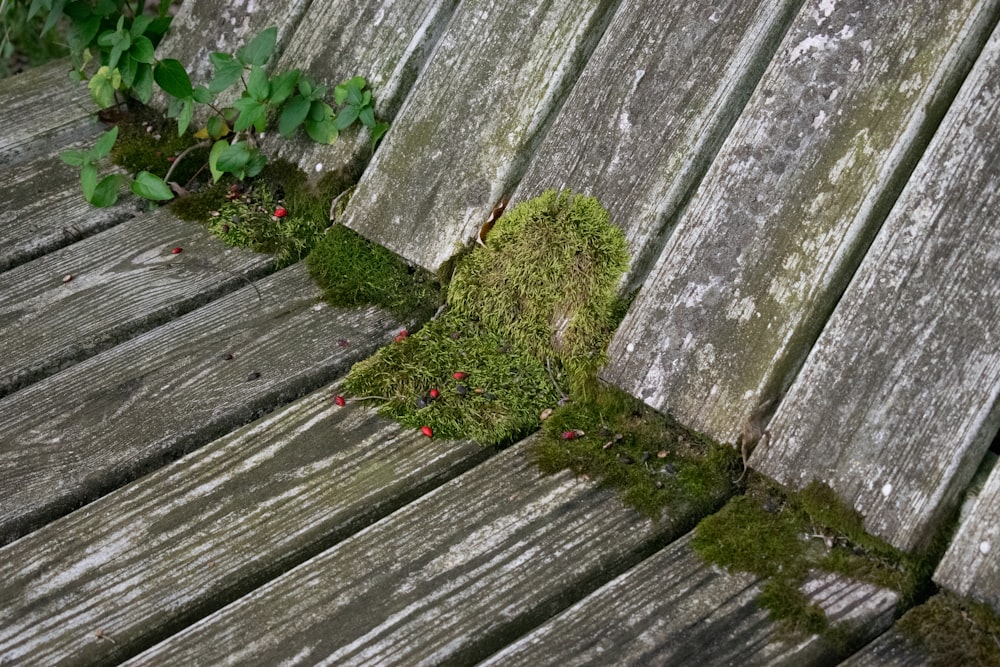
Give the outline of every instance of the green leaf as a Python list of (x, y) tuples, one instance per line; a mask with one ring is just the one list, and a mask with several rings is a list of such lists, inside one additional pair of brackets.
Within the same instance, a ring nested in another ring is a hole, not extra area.
[(114, 144), (117, 139), (119, 128), (115, 126), (100, 136), (89, 152), (89, 159), (92, 161), (100, 159), (109, 154)]
[(88, 84), (92, 99), (99, 107), (104, 108), (112, 106), (115, 103), (114, 90), (112, 83), (111, 73), (106, 66), (100, 68), (90, 80)]
[(209, 167), (213, 178), (213, 182), (218, 182), (219, 179), (225, 172), (217, 167), (218, 160), (220, 156), (229, 146), (228, 142), (223, 139), (220, 139), (214, 143), (210, 151), (209, 158)]
[[(260, 102), (249, 97), (245, 97), (237, 100), (233, 103), (233, 107), (239, 110), (240, 114), (233, 126), (234, 132), (239, 132), (247, 129), (251, 126), (260, 122), (261, 126), (266, 118), (266, 106)], [(258, 131), (263, 130), (260, 127)]]
[(359, 113), (359, 118), (364, 126), (372, 129), (375, 125), (374, 109), (370, 106), (364, 106)]
[(144, 36), (140, 36), (135, 38), (128, 54), (134, 59), (139, 62), (150, 64), (154, 63), (154, 47), (150, 39)]
[(192, 118), (193, 112), (193, 99), (189, 97), (183, 101), (182, 107), (177, 117), (178, 127), (178, 136), (182, 136), (186, 131)]
[(239, 81), (245, 69), (242, 63), (234, 59), (231, 55), (220, 52), (215, 52), (210, 55), (210, 59), (216, 71), (215, 75), (208, 87), (210, 91), (216, 94), (228, 88), (238, 81)]
[(194, 87), (193, 92), (193, 98), (195, 102), (202, 104), (208, 104), (212, 102), (214, 98), (213, 94), (209, 89), (204, 86), (199, 85)]
[(190, 98), (193, 94), (193, 88), (189, 77), (182, 63), (175, 59), (166, 59), (158, 62), (155, 66), (153, 72), (156, 83), (168, 94), (181, 99)]
[(136, 68), (136, 72), (132, 86), (132, 92), (138, 100), (144, 104), (148, 104), (152, 96), (153, 86), (153, 70), (151, 65), (144, 63), (139, 63)]
[(115, 174), (104, 177), (97, 186), (92, 197), (88, 201), (93, 205), (97, 207), (103, 208), (111, 206), (117, 201), (118, 191), (124, 179), (122, 175)]
[(51, 0), (33, 0), (29, 8), (27, 16), (29, 20), (36, 16), (41, 9), (51, 9)]
[(100, 34), (97, 40), (97, 45), (104, 47), (109, 47), (113, 46), (115, 33), (111, 30), (107, 30)]
[(167, 16), (157, 18), (147, 27), (144, 34), (149, 37), (156, 45), (169, 28), (172, 22), (172, 17)]
[(338, 130), (342, 130), (350, 126), (359, 116), (357, 107), (349, 105), (342, 109), (337, 116), (336, 125)]
[(131, 46), (131, 39), (128, 33), (115, 33), (113, 40), (114, 45), (111, 51), (107, 65), (112, 68), (116, 67), (123, 53), (127, 52)]
[(335, 101), (338, 106), (342, 105), (346, 102), (348, 94), (346, 84), (340, 84), (335, 86), (334, 93), (334, 97)]
[(265, 155), (259, 152), (255, 152), (246, 165), (246, 177), (252, 177), (256, 176), (262, 171), (266, 165), (267, 160)]
[(169, 186), (162, 178), (147, 171), (141, 171), (136, 176), (131, 185), (131, 190), (137, 195), (146, 199), (157, 201), (164, 201), (173, 199), (174, 195)]
[(248, 44), (237, 51), (237, 58), (243, 63), (247, 65), (254, 65), (263, 66), (271, 56), (276, 44), (277, 32), (277, 28), (272, 26), (259, 34)]
[(312, 85), (309, 81), (302, 77), (299, 82), (299, 88), (301, 95), (307, 98), (312, 99), (311, 95), (313, 89)]
[(73, 22), (67, 34), (67, 42), (69, 47), (72, 52), (77, 53), (82, 52), (87, 46), (93, 42), (100, 28), (100, 18), (96, 16), (90, 16), (83, 20)]
[(87, 151), (79, 150), (67, 150), (60, 153), (60, 158), (67, 164), (71, 166), (80, 167), (87, 161), (88, 157)]
[(235, 173), (241, 171), (250, 160), (251, 154), (247, 142), (243, 141), (239, 141), (228, 146), (221, 152), (216, 161), (217, 169), (223, 172)]
[(388, 130), (390, 126), (388, 122), (378, 122), (370, 131), (371, 145), (374, 149), (375, 146)]
[(127, 54), (119, 63), (118, 68), (121, 78), (122, 87), (125, 89), (131, 88), (134, 81), (138, 63)]
[(82, 166), (80, 175), (81, 181), (81, 185), (84, 197), (90, 203), (97, 186), (98, 175), (97, 168), (93, 163), (87, 163)]
[(276, 76), (270, 81), (270, 100), (273, 105), (281, 105), (293, 92), (301, 74), (300, 70), (295, 69)]
[(49, 12), (40, 34), (40, 35), (44, 35), (50, 31), (56, 24), (63, 13), (63, 9), (65, 4), (65, 0), (57, 0), (50, 5)]
[(254, 99), (260, 102), (264, 102), (268, 97), (270, 90), (270, 86), (268, 78), (262, 66), (254, 65), (251, 70), (247, 85), (247, 93)]
[(217, 139), (221, 137), (224, 134), (228, 133), (229, 129), (223, 120), (223, 119), (218, 116), (212, 115), (214, 116), (209, 117), (206, 124), (206, 129), (208, 133), (212, 138)]
[(290, 137), (305, 119), (310, 109), (311, 104), (309, 100), (300, 95), (296, 95), (285, 105), (279, 117), (279, 124), (278, 129), (281, 136)]
[(147, 29), (153, 21), (154, 17), (147, 15), (138, 15), (132, 23), (129, 33), (134, 39), (144, 35)]
[(305, 121), (305, 127), (308, 135), (315, 141), (322, 144), (332, 144), (338, 138), (338, 131), (335, 122), (331, 119), (327, 119), (317, 122), (309, 120)]
[(320, 123), (332, 115), (332, 109), (325, 103), (320, 100), (314, 100), (311, 104), (308, 116), (311, 121)]

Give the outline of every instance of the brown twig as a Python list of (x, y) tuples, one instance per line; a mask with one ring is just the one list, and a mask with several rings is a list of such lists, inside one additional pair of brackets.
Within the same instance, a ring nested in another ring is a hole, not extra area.
[(175, 158), (163, 179), (164, 182), (169, 182), (172, 174), (177, 165), (181, 162), (184, 157), (193, 150), (200, 148), (206, 148), (210, 143), (206, 140), (192, 145), (187, 148), (179, 155)]

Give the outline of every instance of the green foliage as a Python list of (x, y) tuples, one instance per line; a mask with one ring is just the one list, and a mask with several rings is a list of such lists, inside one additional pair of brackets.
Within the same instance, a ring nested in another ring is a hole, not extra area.
[[(416, 333), (385, 348), (352, 369), (343, 387), (350, 394), (382, 397), (382, 412), (410, 425), (428, 425), (440, 436), (471, 437), (484, 444), (506, 443), (538, 427), (540, 412), (561, 398), (557, 382), (575, 392), (583, 392), (590, 386), (610, 340), (617, 284), (629, 261), (622, 232), (610, 224), (607, 213), (594, 198), (549, 191), (501, 216), (487, 238), (486, 244), (460, 259), (447, 294), (448, 313)], [(441, 394), (428, 403), (431, 388)], [(467, 374), (455, 379), (455, 372)]]
[(920, 605), (912, 609), (899, 620), (896, 627), (901, 633), (927, 652), (928, 664), (937, 667), (950, 667), (956, 665), (967, 667), (986, 667), (1000, 664), (1000, 617), (988, 606), (963, 599), (946, 592), (941, 592)]
[(81, 185), (85, 199), (90, 203), (99, 207), (105, 207), (113, 205), (117, 199), (119, 189), (127, 179), (119, 174), (106, 175), (98, 181), (98, 163), (110, 153), (118, 134), (118, 128), (115, 127), (101, 135), (93, 147), (87, 151), (79, 150), (70, 150), (62, 153), (61, 158), (64, 162), (72, 166), (81, 167)]
[[(338, 114), (324, 99), (327, 87), (311, 83), (298, 69), (271, 76), (264, 70), (277, 44), (277, 27), (267, 28), (234, 54), (217, 52), (209, 55), (216, 73), (207, 85), (194, 85), (182, 63), (175, 59), (156, 60), (153, 51), (154, 42), (145, 34), (152, 30), (157, 41), (166, 25), (152, 18), (140, 16), (129, 22), (124, 15), (119, 16), (112, 29), (96, 32), (108, 17), (102, 4), (100, 16), (81, 11), (80, 16), (98, 26), (92, 36), (88, 27), (86, 35), (106, 50), (101, 54), (101, 64), (88, 83), (93, 99), (102, 107), (114, 106), (118, 91), (129, 91), (145, 103), (150, 99), (153, 82), (170, 97), (168, 116), (177, 120), (177, 136), (184, 136), (193, 118), (196, 104), (208, 105), (215, 113), (195, 135), (208, 146), (208, 168), (214, 183), (225, 174), (231, 174), (241, 181), (261, 174), (267, 161), (257, 146), (253, 132), (260, 133), (266, 130), (270, 119), (277, 118), (279, 133), (290, 137), (301, 127), (316, 142), (331, 143), (337, 139), (339, 132), (358, 120), (369, 129), (374, 142), (385, 132), (384, 124), (375, 122), (371, 93), (363, 77), (355, 77), (336, 87), (344, 109)], [(149, 200), (164, 201), (173, 198), (173, 192), (162, 176), (142, 170), (131, 184), (132, 192)], [(242, 85), (241, 94), (230, 107), (216, 108), (214, 98), (233, 85)], [(84, 193), (90, 203), (111, 205), (118, 195), (94, 197), (95, 188), (87, 188)], [(77, 75), (85, 79), (84, 68), (90, 57), (88, 48), (84, 48), (83, 64)], [(88, 166), (83, 183), (90, 185), (92, 169)], [(161, 18), (169, 3), (160, 3)], [(128, 182), (116, 176), (115, 184)]]
[(8, 0), (1, 0), (0, 5), (0, 79), (16, 73), (23, 67), (36, 66), (68, 54), (65, 42), (65, 26), (54, 24), (54, 28), (42, 33), (47, 21), (47, 16), (35, 14), (29, 18), (30, 7), (27, 3)]
[(542, 437), (537, 440), (533, 451), (536, 462), (544, 472), (553, 473), (566, 468), (596, 480), (620, 492), (625, 502), (652, 518), (659, 518), (665, 508), (674, 516), (703, 516), (715, 510), (732, 492), (732, 480), (740, 458), (733, 448), (715, 443), (682, 427), (672, 419), (656, 412), (620, 390), (602, 385), (592, 390), (589, 397), (555, 409), (543, 424)]
[(844, 640), (835, 628), (828, 628), (822, 610), (811, 604), (801, 591), (801, 587), (812, 571), (837, 573), (899, 591), (904, 605), (911, 602), (928, 574), (927, 567), (921, 558), (904, 553), (865, 532), (860, 515), (842, 503), (828, 486), (815, 482), (798, 492), (791, 493), (757, 475), (752, 475), (745, 495), (733, 498), (722, 510), (701, 520), (691, 544), (706, 561), (731, 569), (751, 572), (768, 579), (758, 600), (788, 632), (822, 633), (835, 645)]

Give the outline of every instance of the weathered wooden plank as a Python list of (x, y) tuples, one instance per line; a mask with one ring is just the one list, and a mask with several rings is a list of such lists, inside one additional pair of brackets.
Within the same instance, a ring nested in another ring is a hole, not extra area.
[[(69, 166), (56, 157), (48, 156), (18, 165), (17, 169), (7, 169), (0, 173), (0, 272), (108, 228), (136, 214), (137, 208), (134, 203), (125, 201), (109, 209), (94, 208), (84, 200), (80, 186), (79, 169)], [(76, 148), (89, 147), (89, 143), (65, 146)]]
[(625, 0), (583, 71), (512, 198), (512, 203), (533, 197), (550, 188), (568, 188), (598, 197), (625, 233), (632, 257), (626, 290), (638, 288), (665, 243), (672, 222), (702, 176), (748, 98), (799, 5), (799, 0), (767, 0), (733, 3), (638, 0)]
[[(200, 616), (219, 607), (395, 509), (409, 499), (467, 469), (491, 453), (476, 443), (426, 439), (419, 431), (405, 429), (355, 405), (340, 409), (330, 399), (336, 388), (327, 387), (192, 454), (0, 550), (0, 664), (111, 663), (128, 658)], [(95, 640), (97, 629), (111, 639)]]
[(529, 439), (489, 460), (229, 606), (138, 656), (131, 664), (246, 662), (269, 664), (411, 664), (470, 663), (497, 650), (524, 631), (629, 566), (671, 532), (672, 517), (656, 525), (623, 506), (609, 491), (567, 473), (543, 477), (528, 457)]
[(979, 494), (969, 514), (963, 519), (955, 536), (934, 576), (936, 582), (958, 594), (991, 605), (1000, 615), (1000, 559), (996, 556), (1000, 548), (1000, 467), (995, 466), (983, 489)]
[[(583, 665), (596, 664), (637, 665), (663, 664), (746, 665), (801, 665), (834, 663), (843, 655), (816, 635), (794, 640), (769, 619), (769, 613), (755, 604), (764, 581), (748, 573), (730, 573), (705, 564), (690, 546), (690, 536), (685, 536), (609, 583), (485, 661), (480, 665)], [(830, 623), (859, 640), (870, 639), (891, 625), (898, 597), (895, 593), (833, 575), (815, 576), (804, 584), (803, 592), (827, 613)]]
[[(180, 221), (163, 209), (141, 216), (0, 275), (0, 336), (4, 341), (5, 353), (0, 361), (0, 396), (188, 311), (242, 285), (251, 277), (265, 273), (273, 264), (272, 258), (225, 246), (201, 225)], [(184, 252), (174, 255), (173, 248), (181, 248)]]
[[(415, 0), (387, 5), (381, 0), (352, 0), (347, 2), (313, 2), (309, 8), (275, 67), (275, 72), (300, 68), (313, 79), (329, 86), (331, 99), (334, 85), (357, 75), (364, 76), (373, 94), (376, 116), (384, 120), (392, 120), (451, 16), (459, 0)], [(372, 154), (367, 132), (344, 131), (334, 144), (326, 146), (311, 142), (300, 133), (296, 139), (269, 138), (265, 144), (269, 154), (288, 159), (314, 177), (318, 174), (341, 170), (355, 178)]]
[(0, 403), (0, 543), (5, 543), (125, 483), (171, 458), (204, 444), (268, 410), (327, 383), (394, 335), (400, 323), (380, 310), (343, 310), (327, 307), (303, 267), (293, 266), (3, 399)]
[(826, 482), (866, 517), (865, 527), (903, 550), (924, 547), (972, 477), (1000, 424), (1000, 231), (1000, 178), (995, 167), (1000, 155), (1000, 138), (994, 130), (1000, 123), (1000, 29), (993, 36), (962, 89), (771, 424), (771, 436), (752, 458), (751, 464), (779, 481), (797, 486), (817, 478)]
[(101, 129), (92, 115), (97, 109), (90, 99), (88, 86), (70, 80), (68, 73), (71, 68), (69, 60), (59, 60), (29, 70), (13, 77), (0, 81), (0, 167), (7, 168), (43, 156), (53, 158), (62, 147), (72, 142), (95, 136)]
[(842, 663), (842, 667), (928, 667), (935, 664), (924, 650), (919, 647), (909, 638), (894, 629), (890, 629)]
[(415, 263), (435, 271), (456, 252), (456, 245), (471, 241), (497, 201), (517, 184), (530, 155), (599, 38), (615, 5), (615, 0), (500, 2), (496, 0), (468, 0), (460, 5), (400, 111), (392, 128), (366, 171), (344, 215), (344, 223)]
[(996, 14), (997, 2), (976, 0), (920, 6), (900, 0), (873, 4), (855, 0), (836, 3), (810, 0), (800, 12), (682, 219), (609, 348), (612, 361), (602, 376), (652, 405), (723, 441), (735, 441), (746, 419), (762, 401), (778, 395), (790, 382), (903, 184), (906, 177), (986, 37)]

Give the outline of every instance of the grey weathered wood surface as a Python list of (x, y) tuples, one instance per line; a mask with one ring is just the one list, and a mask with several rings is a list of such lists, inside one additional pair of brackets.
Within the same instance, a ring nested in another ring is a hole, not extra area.
[(633, 564), (669, 535), (676, 516), (655, 524), (624, 507), (611, 493), (566, 472), (544, 477), (529, 459), (530, 438), (485, 462), (297, 568), (137, 657), (131, 664), (215, 663), (226, 660), (281, 664), (370, 664), (375, 661), (399, 664), (467, 663), (484, 657), (597, 585), (594, 581), (611, 576)]
[[(0, 257), (0, 272), (77, 241), (84, 237), (104, 230), (136, 214), (137, 210), (134, 198), (124, 199), (113, 208), (99, 209), (87, 203), (82, 194), (80, 183), (80, 170), (64, 163), (58, 158), (47, 156), (0, 171)], [(67, 148), (87, 149), (91, 143), (68, 144)]]
[(665, 243), (671, 223), (699, 181), (748, 98), (800, 3), (796, 0), (764, 0), (726, 4), (682, 1), (624, 0), (538, 150), (512, 198), (511, 205), (538, 195), (548, 188), (567, 188), (598, 197), (609, 209), (613, 223), (624, 229), (632, 258), (627, 289), (637, 288)]
[[(769, 613), (755, 603), (763, 582), (752, 574), (726, 571), (706, 564), (690, 547), (690, 535), (676, 541), (491, 657), (482, 666), (615, 664), (620, 665), (790, 665), (831, 664), (843, 655), (816, 635), (792, 640), (769, 619)], [(890, 626), (899, 597), (895, 593), (833, 575), (815, 575), (803, 587), (810, 600), (825, 610), (832, 625), (848, 628), (861, 640), (872, 638)]]
[(927, 653), (919, 647), (909, 638), (893, 628), (878, 637), (842, 663), (842, 667), (928, 667), (934, 665)]
[(962, 520), (959, 529), (937, 569), (934, 578), (937, 583), (960, 595), (972, 598), (990, 605), (1000, 614), (1000, 536), (1000, 467), (995, 467), (972, 507), (971, 512)]
[[(97, 109), (90, 99), (88, 88), (71, 80), (68, 74), (71, 66), (68, 60), (58, 60), (0, 81), (0, 168), (6, 170), (27, 161), (43, 156), (53, 158), (57, 150), (66, 144), (97, 135), (100, 129), (93, 114)], [(0, 197), (6, 197), (5, 193), (0, 189)]]
[(332, 380), (393, 336), (401, 324), (378, 309), (346, 310), (328, 308), (302, 267), (297, 265), (256, 283), (14, 394), (0, 401), (0, 544), (121, 485), (177, 455), (202, 445), (262, 413)]
[[(35, 663), (110, 663), (125, 659), (196, 619), (369, 524), (424, 491), (462, 472), (491, 453), (478, 444), (425, 438), (419, 431), (402, 427), (356, 405), (340, 408), (331, 399), (337, 388), (327, 387), (208, 445), (198, 451), (0, 550), (0, 665), (29, 660)], [(94, 639), (99, 628), (113, 641)]]
[(527, 0), (518, 4), (493, 0), (471, 0), (461, 3), (361, 181), (344, 215), (344, 224), (433, 272), (451, 257), (460, 245), (472, 240), (498, 200), (513, 190), (537, 144), (606, 26), (615, 3), (611, 0)]
[(755, 453), (750, 463), (766, 474), (795, 487), (817, 478), (826, 482), (864, 515), (866, 528), (904, 550), (925, 546), (939, 523), (950, 512), (977, 469), (1000, 422), (1000, 225), (1000, 175), (995, 168), (1000, 152), (1000, 30), (996, 30), (902, 194), (772, 422), (770, 438)]
[(734, 441), (745, 420), (761, 402), (780, 393), (801, 364), (891, 204), (986, 37), (996, 16), (997, 2), (980, 0), (930, 5), (898, 1), (873, 4), (853, 0), (837, 3), (811, 1), (803, 7), (621, 326), (609, 350), (611, 361), (603, 377), (691, 426), (724, 441)]
[[(356, 75), (364, 76), (372, 92), (377, 117), (385, 121), (393, 119), (450, 18), (459, 0), (414, 0), (404, 3), (386, 3), (381, 0), (353, 0), (349, 2), (313, 2), (310, 6), (275, 67), (276, 72), (300, 68), (313, 79), (330, 87), (329, 99), (333, 99), (333, 86)], [(309, 140), (300, 132), (297, 139), (269, 138), (265, 145), (271, 155), (290, 159), (314, 178), (319, 174), (341, 171), (354, 180), (372, 154), (368, 132), (347, 129), (333, 145), (319, 145)]]
[[(266, 272), (274, 265), (271, 257), (225, 246), (201, 225), (180, 221), (162, 209), (136, 218), (0, 275), (0, 336), (4, 341), (5, 354), (0, 362), (0, 396), (147, 330), (245, 284), (248, 279)], [(184, 250), (179, 255), (171, 252), (176, 246)], [(63, 282), (66, 275), (74, 276), (70, 282)]]

